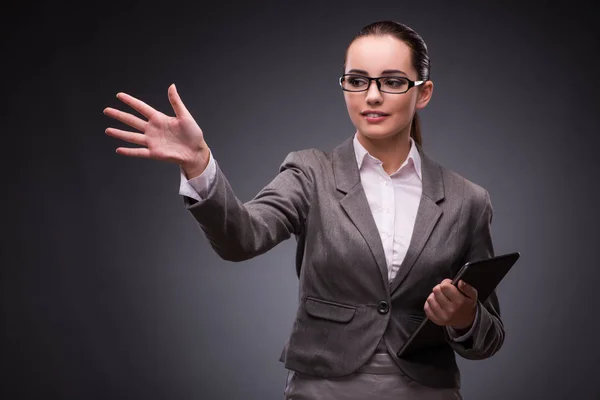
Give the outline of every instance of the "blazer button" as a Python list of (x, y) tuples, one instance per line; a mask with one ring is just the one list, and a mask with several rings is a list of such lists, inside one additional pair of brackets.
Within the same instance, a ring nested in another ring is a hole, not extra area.
[(385, 301), (380, 301), (378, 304), (377, 309), (379, 313), (383, 315), (388, 313), (389, 311), (389, 306), (387, 302)]

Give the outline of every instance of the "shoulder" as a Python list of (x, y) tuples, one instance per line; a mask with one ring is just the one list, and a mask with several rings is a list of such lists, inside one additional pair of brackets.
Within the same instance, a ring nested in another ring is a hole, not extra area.
[(452, 191), (452, 189), (459, 189), (464, 199), (476, 202), (477, 203), (484, 203), (489, 200), (489, 193), (484, 187), (470, 180), (454, 171), (442, 166), (440, 166), (446, 187)]
[(438, 163), (430, 158), (426, 155), (422, 155), (428, 164), (439, 170), (443, 183), (445, 201), (449, 201), (455, 204), (461, 204), (463, 208), (469, 209), (469, 213), (480, 214), (487, 208), (491, 208), (491, 202), (489, 192), (482, 186), (476, 183), (464, 176)]
[(330, 168), (333, 152), (329, 151), (330, 152), (315, 148), (307, 148), (294, 151), (288, 153), (280, 167), (280, 171), (291, 168), (297, 168), (311, 175), (316, 174), (324, 173), (326, 169)]
[(331, 174), (335, 168), (340, 169), (351, 168), (353, 164), (356, 164), (356, 158), (353, 143), (354, 135), (348, 137), (329, 151), (316, 148), (307, 148), (289, 153), (285, 159), (284, 164), (292, 162), (303, 166), (316, 174)]
[(330, 162), (332, 157), (333, 151), (325, 151), (320, 149), (314, 148), (305, 148), (288, 153), (285, 160), (292, 160), (304, 162), (307, 165)]
[(459, 213), (462, 217), (472, 229), (476, 229), (486, 221), (491, 222), (493, 213), (493, 209), (489, 193), (484, 187), (472, 181), (452, 170), (440, 165), (444, 181), (445, 191), (445, 201), (448, 201), (455, 205), (460, 211)]

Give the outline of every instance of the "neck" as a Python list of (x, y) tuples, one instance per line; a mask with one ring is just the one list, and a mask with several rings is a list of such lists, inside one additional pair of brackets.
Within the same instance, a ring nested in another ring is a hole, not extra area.
[(404, 162), (407, 159), (411, 144), (410, 143), (409, 132), (402, 132), (386, 138), (376, 139), (367, 137), (358, 132), (357, 137), (358, 141), (363, 145), (370, 155), (382, 161), (384, 169), (388, 175), (398, 170), (398, 169)]

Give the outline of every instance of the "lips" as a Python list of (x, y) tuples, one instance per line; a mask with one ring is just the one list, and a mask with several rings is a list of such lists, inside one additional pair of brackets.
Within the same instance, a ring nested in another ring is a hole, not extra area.
[(381, 112), (382, 111), (372, 110), (368, 110), (361, 112), (361, 114), (365, 119), (367, 123), (371, 124), (375, 124), (382, 123), (389, 114)]
[(361, 115), (373, 118), (383, 117), (384, 116), (388, 116), (389, 114), (380, 111), (374, 110), (366, 110), (362, 112), (361, 111)]

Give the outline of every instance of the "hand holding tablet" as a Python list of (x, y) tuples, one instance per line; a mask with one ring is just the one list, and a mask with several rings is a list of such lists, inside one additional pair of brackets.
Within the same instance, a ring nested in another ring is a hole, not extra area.
[[(489, 296), (520, 257), (520, 253), (516, 252), (465, 263), (453, 279), (452, 284), (457, 287), (459, 281), (463, 281), (477, 290), (479, 302), (483, 303)], [(411, 335), (402, 347), (397, 353), (399, 357), (406, 352), (425, 325), (430, 321), (429, 318), (425, 318), (418, 327)]]

